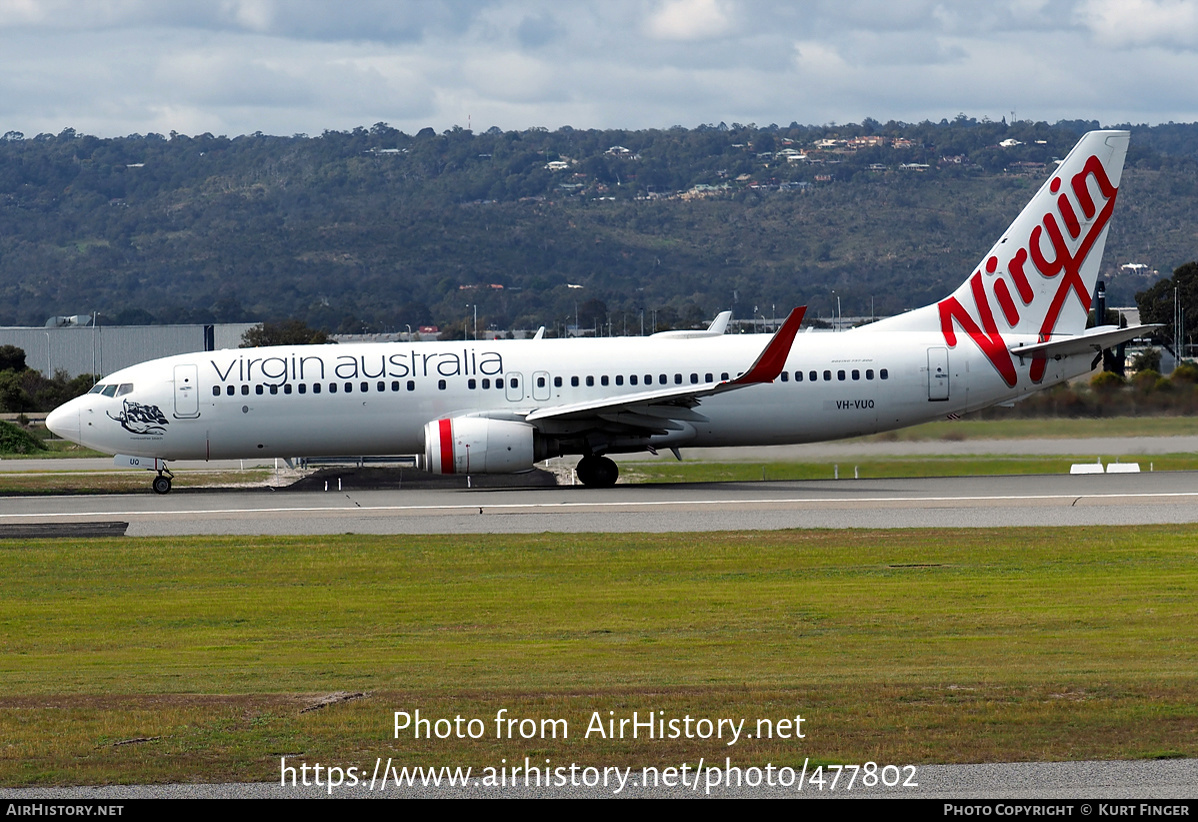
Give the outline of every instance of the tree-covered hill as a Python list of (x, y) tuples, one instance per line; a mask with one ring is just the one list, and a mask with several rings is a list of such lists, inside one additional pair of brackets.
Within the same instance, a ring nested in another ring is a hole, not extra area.
[[(100, 312), (108, 322), (241, 321), (294, 317), (329, 331), (401, 330), (407, 325), (461, 323), (478, 306), (480, 327), (552, 327), (574, 322), (639, 330), (641, 313), (662, 325), (698, 322), (727, 307), (743, 318), (779, 314), (803, 302), (827, 318), (838, 295), (845, 315), (895, 312), (937, 298), (960, 282), (1090, 123), (981, 123), (962, 116), (951, 122), (803, 127), (709, 126), (646, 131), (542, 130), (403, 134), (383, 124), (313, 137), (153, 135), (101, 139), (73, 131), (30, 137), (10, 132), (0, 139), (0, 324), (41, 324), (50, 315)], [(1158, 277), (1120, 273), (1123, 263), (1141, 263), (1165, 273), (1195, 257), (1198, 189), (1198, 124), (1136, 127), (1104, 266), (1112, 304), (1125, 304)]]

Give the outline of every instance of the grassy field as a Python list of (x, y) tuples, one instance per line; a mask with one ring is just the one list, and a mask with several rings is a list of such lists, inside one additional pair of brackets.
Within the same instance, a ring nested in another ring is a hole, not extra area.
[(992, 420), (968, 419), (955, 421), (943, 420), (852, 440), (847, 442), (944, 440), (953, 441), (976, 439), (1101, 438), (1116, 436), (1192, 436), (1198, 434), (1198, 420), (1190, 416), (1145, 416), (1139, 417), (1083, 418), (1031, 418)]
[[(497, 765), (525, 757), (599, 765), (670, 765), (731, 757), (734, 764), (958, 762), (1198, 756), (1198, 527), (727, 533), (704, 535), (599, 535), (120, 539), (0, 544), (0, 785), (181, 781), (270, 780), (278, 777), (279, 757), (362, 766), (383, 755), (403, 764)], [(803, 740), (607, 740), (583, 736), (593, 712), (605, 719), (662, 710), (664, 718), (745, 718), (748, 730), (760, 719), (805, 718)], [(485, 720), (482, 739), (393, 739), (393, 712), (420, 708), (423, 716)], [(501, 707), (513, 718), (567, 719), (569, 738), (496, 739), (493, 719)], [(304, 713), (330, 693), (362, 695)]]
[[(153, 478), (153, 472), (132, 470), (90, 471), (27, 471), (0, 473), (0, 496), (130, 493), (150, 493), (150, 483)], [(268, 469), (248, 469), (237, 471), (205, 471), (189, 470), (176, 473), (173, 488), (235, 487), (241, 485), (260, 485), (275, 475)]]
[[(922, 455), (881, 459), (841, 459), (816, 462), (719, 462), (658, 460), (653, 462), (624, 462), (620, 470), (623, 481), (631, 483), (736, 482), (799, 480), (905, 478), (918, 477), (952, 477), (1039, 474), (1068, 474), (1072, 463), (1091, 463), (1096, 460), (1093, 454), (1068, 456), (940, 456)], [(1121, 462), (1139, 462), (1142, 471), (1198, 471), (1198, 453), (1122, 457)], [(1103, 464), (1114, 461), (1105, 457)]]

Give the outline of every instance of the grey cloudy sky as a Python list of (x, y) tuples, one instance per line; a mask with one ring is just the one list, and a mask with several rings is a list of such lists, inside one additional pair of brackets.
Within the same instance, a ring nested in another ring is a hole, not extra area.
[(990, 2), (932, 2), (925, 0), (601, 0), (485, 0), (434, 2), (426, 0), (0, 0), (0, 131), (57, 132), (67, 127), (104, 137), (149, 132), (312, 134), (386, 122), (411, 134), (424, 126), (522, 129), (527, 127), (640, 128), (724, 122), (789, 124), (953, 118), (958, 113), (998, 120), (1014, 111), (1021, 120), (1096, 119), (1104, 124), (1198, 120), (1198, 0), (994, 0)]

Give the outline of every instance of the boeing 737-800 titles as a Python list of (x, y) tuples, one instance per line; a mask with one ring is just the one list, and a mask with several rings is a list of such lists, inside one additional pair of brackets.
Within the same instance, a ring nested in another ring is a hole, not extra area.
[(796, 335), (804, 312), (797, 308), (774, 335), (724, 335), (725, 313), (707, 330), (629, 338), (292, 346), (193, 353), (146, 362), (109, 375), (88, 394), (60, 406), (46, 422), (59, 436), (117, 456), (118, 463), (156, 468), (154, 491), (170, 491), (169, 460), (350, 455), (418, 455), (426, 471), (443, 474), (519, 473), (554, 455), (581, 454), (576, 473), (585, 485), (610, 486), (619, 472), (607, 454), (698, 447), (802, 443), (893, 429), (1014, 400), (1091, 370), (1100, 351), (1145, 332), (1145, 328), (1085, 327), (1130, 136), (1124, 130), (1086, 133), (959, 289), (935, 304), (841, 333)]

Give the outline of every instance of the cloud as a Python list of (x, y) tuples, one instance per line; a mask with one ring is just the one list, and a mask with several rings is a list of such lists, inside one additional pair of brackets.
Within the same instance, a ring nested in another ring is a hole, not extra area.
[(531, 125), (636, 128), (735, 121), (765, 123), (938, 119), (964, 113), (997, 119), (1016, 108), (1020, 117), (1097, 119), (1107, 123), (1181, 121), (1198, 118), (1198, 87), (1178, 79), (1198, 76), (1196, 1), (1157, 0), (1019, 0), (945, 3), (940, 0), (815, 0), (802, 4), (777, 0), (480, 0), (436, 3), (425, 0), (173, 0), (103, 0), (0, 0), (0, 49), (6, 57), (0, 80), (0, 131), (56, 132), (67, 126), (102, 135), (196, 130), (217, 133), (317, 133), (385, 121), (408, 132), (461, 125), (522, 129)]
[(1158, 46), (1177, 47), (1189, 50), (1198, 47), (1198, 4), (1192, 0), (1086, 0), (1077, 9), (1078, 19), (1091, 30), (1098, 42), (1108, 47), (1145, 46)]
[(715, 0), (666, 0), (660, 8), (645, 21), (644, 30), (650, 38), (662, 40), (697, 41), (718, 38), (732, 33), (733, 29), (728, 12)]

